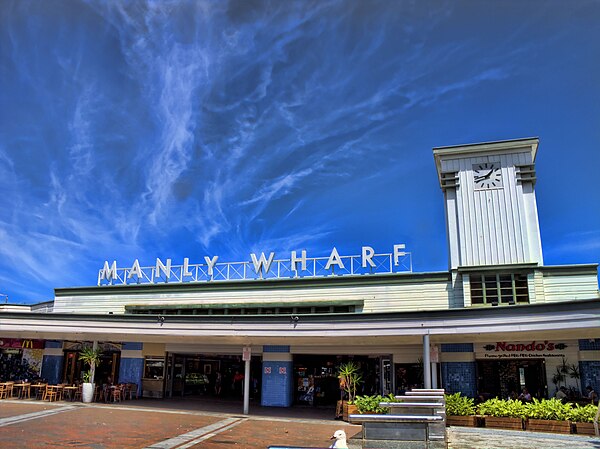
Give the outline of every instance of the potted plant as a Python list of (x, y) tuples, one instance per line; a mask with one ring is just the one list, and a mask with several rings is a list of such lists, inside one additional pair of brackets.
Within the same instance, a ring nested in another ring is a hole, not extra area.
[(569, 419), (572, 409), (571, 405), (563, 403), (561, 400), (555, 398), (538, 400), (534, 398), (531, 403), (526, 404), (526, 415), (528, 419), (526, 423), (527, 430), (534, 431), (564, 433), (569, 434), (571, 431), (571, 425)]
[(86, 346), (79, 352), (79, 359), (90, 367), (89, 371), (83, 373), (82, 397), (82, 401), (87, 403), (92, 402), (94, 390), (94, 381), (96, 365), (100, 363), (102, 351), (100, 349)]
[(572, 364), (568, 366), (568, 368), (569, 376), (574, 379), (575, 379), (577, 387), (577, 391), (580, 392), (581, 390), (580, 385), (580, 381), (581, 375), (579, 367), (577, 364)]
[(571, 409), (569, 418), (573, 423), (577, 434), (595, 436), (594, 419), (598, 412), (598, 406), (588, 404), (582, 407), (578, 405)]
[[(358, 395), (354, 398), (353, 404), (356, 408), (356, 412), (359, 414), (388, 414), (390, 410), (389, 407), (383, 407), (379, 405), (382, 403), (387, 403), (394, 402), (395, 398), (393, 394), (390, 394), (386, 396), (378, 395), (366, 395), (362, 396)], [(351, 420), (352, 423), (357, 423), (361, 421), (360, 420)]]
[(521, 401), (512, 399), (504, 400), (493, 398), (481, 403), (477, 408), (479, 415), (484, 415), (486, 427), (495, 428), (500, 428), (516, 430), (523, 430), (523, 421), (526, 416), (526, 410), (525, 405)]
[(446, 420), (447, 426), (452, 425), (474, 427), (476, 426), (476, 417), (475, 415), (476, 411), (473, 398), (462, 396), (460, 392), (453, 394), (445, 395), (447, 416)]
[(338, 372), (339, 385), (341, 390), (347, 396), (345, 401), (342, 397), (343, 419), (348, 422), (348, 416), (357, 412), (356, 405), (355, 407), (354, 402), (358, 385), (362, 382), (362, 376), (360, 372), (358, 364), (352, 361), (340, 365)]

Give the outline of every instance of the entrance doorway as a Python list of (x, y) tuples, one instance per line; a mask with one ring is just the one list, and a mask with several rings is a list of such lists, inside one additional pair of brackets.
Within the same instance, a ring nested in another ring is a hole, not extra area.
[[(294, 403), (298, 405), (323, 406), (335, 406), (337, 401), (341, 399), (341, 393), (338, 376), (338, 370), (340, 365), (350, 360), (354, 361), (359, 367), (362, 378), (362, 382), (358, 385), (357, 394), (364, 395), (381, 394), (381, 368), (382, 362), (380, 357), (358, 356), (353, 357), (330, 355), (294, 355)], [(384, 376), (383, 383), (389, 378)]]
[[(229, 398), (243, 400), (245, 365), (240, 355), (193, 354), (175, 354), (169, 353), (167, 357), (167, 368), (166, 397), (205, 396), (219, 398)], [(262, 364), (260, 356), (252, 356), (250, 364), (250, 399), (260, 399), (261, 371)]]
[(547, 383), (545, 365), (544, 359), (536, 359), (520, 360), (517, 359), (513, 360), (491, 361), (477, 361), (478, 379), (478, 393), (485, 399), (492, 397), (508, 398), (520, 393), (526, 387), (533, 397), (540, 398), (547, 398)]
[(395, 382), (396, 388), (395, 395), (402, 395), (406, 391), (415, 388), (423, 388), (423, 365), (420, 363), (394, 363), (395, 375)]
[[(114, 383), (118, 383), (118, 377), (120, 362), (120, 352), (111, 350), (102, 353), (100, 362), (96, 365), (95, 372), (95, 384)], [(90, 368), (83, 364), (79, 357), (79, 351), (71, 350), (66, 350), (64, 356), (63, 377), (62, 382), (68, 384), (73, 384), (82, 381), (83, 373)]]

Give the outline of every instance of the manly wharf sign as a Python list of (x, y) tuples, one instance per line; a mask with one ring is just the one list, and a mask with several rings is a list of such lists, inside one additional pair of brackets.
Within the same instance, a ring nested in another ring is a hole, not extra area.
[(336, 248), (333, 248), (328, 257), (308, 258), (305, 249), (299, 253), (292, 250), (289, 259), (276, 259), (273, 251), (267, 255), (263, 252), (258, 256), (254, 253), (250, 254), (250, 260), (239, 262), (219, 262), (219, 256), (204, 256), (204, 263), (190, 263), (189, 258), (183, 258), (183, 265), (173, 265), (171, 259), (162, 260), (157, 257), (155, 266), (141, 266), (137, 258), (129, 267), (117, 267), (117, 262), (105, 262), (98, 275), (98, 285), (140, 284), (231, 281), (305, 278), (335, 276), (345, 276), (407, 272), (412, 272), (411, 253), (405, 252), (405, 244), (395, 244), (392, 253), (377, 254), (371, 246), (363, 246), (360, 255), (340, 256)]

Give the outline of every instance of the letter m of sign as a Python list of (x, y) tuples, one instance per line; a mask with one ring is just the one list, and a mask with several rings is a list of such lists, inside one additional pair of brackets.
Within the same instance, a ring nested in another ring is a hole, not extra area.
[(105, 261), (104, 266), (99, 272), (98, 281), (98, 285), (100, 285), (102, 280), (106, 280), (112, 283), (117, 277), (117, 264), (115, 260), (110, 267), (107, 261)]

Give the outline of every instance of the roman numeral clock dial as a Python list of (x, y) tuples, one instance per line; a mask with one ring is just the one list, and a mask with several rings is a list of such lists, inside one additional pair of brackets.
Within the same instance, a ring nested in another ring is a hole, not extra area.
[(474, 185), (477, 190), (500, 188), (502, 187), (502, 181), (501, 168), (499, 162), (489, 162), (485, 163), (473, 164), (473, 179)]

